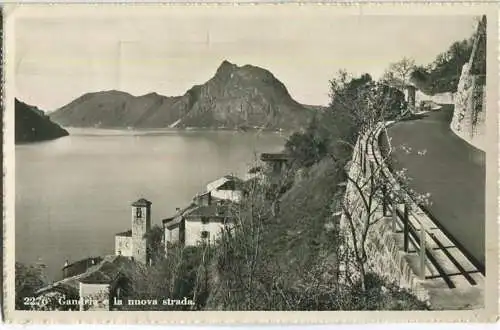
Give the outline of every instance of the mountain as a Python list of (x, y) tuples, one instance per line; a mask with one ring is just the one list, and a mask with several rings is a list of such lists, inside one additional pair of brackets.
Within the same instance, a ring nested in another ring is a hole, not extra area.
[(213, 77), (202, 85), (195, 85), (182, 96), (168, 97), (153, 93), (137, 97), (121, 91), (106, 91), (86, 94), (50, 114), (52, 120), (64, 126), (79, 127), (92, 127), (111, 128), (115, 127), (154, 128), (174, 127), (183, 128), (191, 127), (204, 128), (227, 128), (231, 129), (256, 127), (274, 129), (296, 129), (305, 125), (313, 112), (310, 108), (302, 105), (292, 99), (285, 86), (269, 71), (259, 67), (248, 65), (240, 67), (225, 60), (219, 67)]
[(33, 106), (24, 103), (15, 98), (15, 143), (31, 142), (55, 139), (63, 136), (67, 136), (68, 132), (55, 123), (51, 121), (49, 117), (44, 114), (44, 112)]

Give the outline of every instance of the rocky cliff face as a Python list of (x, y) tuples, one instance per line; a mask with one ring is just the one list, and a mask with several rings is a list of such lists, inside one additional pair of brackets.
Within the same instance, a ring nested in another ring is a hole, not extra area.
[(457, 135), (479, 149), (485, 150), (486, 134), (486, 40), (486, 17), (483, 18), (478, 25), (473, 47), (469, 62), (463, 66), (458, 86), (457, 91), (454, 97), (454, 111), (452, 121), (450, 127)]
[(486, 86), (480, 81), (481, 77), (475, 75), (471, 75), (469, 69), (469, 64), (465, 64), (463, 68), (457, 91), (454, 98), (454, 111), (451, 124), (451, 128), (456, 134), (476, 147), (483, 150), (486, 136), (486, 124), (485, 120), (486, 98)]
[(302, 105), (292, 99), (284, 85), (267, 70), (249, 65), (240, 67), (225, 60), (211, 79), (204, 84), (194, 86), (183, 95), (175, 97), (166, 97), (153, 93), (137, 97), (118, 91), (110, 91), (86, 94), (51, 114), (51, 119), (65, 126), (84, 127), (118, 127), (151, 128), (175, 127), (182, 128), (192, 127), (205, 128), (226, 128), (230, 129), (255, 127), (273, 129), (296, 129), (304, 126), (312, 113), (311, 108)]
[(16, 99), (15, 100), (15, 143), (21, 143), (32, 142), (55, 139), (63, 136), (67, 136), (68, 132), (50, 120), (44, 113), (44, 112), (33, 106), (28, 105)]

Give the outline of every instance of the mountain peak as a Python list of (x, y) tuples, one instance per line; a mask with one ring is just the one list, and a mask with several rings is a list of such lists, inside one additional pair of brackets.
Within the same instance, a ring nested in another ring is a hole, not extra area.
[(217, 71), (216, 75), (224, 75), (229, 73), (238, 68), (238, 66), (226, 60), (224, 60), (220, 65)]
[(118, 95), (116, 91), (101, 92), (73, 102), (51, 114), (52, 119), (65, 126), (88, 127), (141, 127), (145, 128), (168, 127), (185, 127), (236, 128), (241, 126), (290, 129), (303, 126), (307, 122), (310, 111), (292, 99), (284, 85), (267, 70), (257, 66), (247, 65), (239, 66), (224, 59), (220, 64), (215, 75), (205, 83), (194, 86), (181, 96), (168, 98), (152, 93), (137, 97)]
[(236, 65), (227, 60), (223, 60), (220, 66), (218, 67), (223, 67), (227, 66), (232, 67), (236, 66)]

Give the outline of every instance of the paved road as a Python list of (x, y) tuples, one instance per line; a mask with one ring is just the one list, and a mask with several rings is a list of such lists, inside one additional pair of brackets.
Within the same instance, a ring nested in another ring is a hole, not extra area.
[[(431, 193), (432, 205), (427, 208), (438, 219), (440, 224), (480, 265), (484, 267), (485, 249), (485, 154), (456, 136), (449, 128), (453, 110), (452, 105), (445, 105), (442, 110), (429, 113), (420, 119), (401, 122), (390, 128), (388, 133), (392, 138), (393, 147), (398, 147), (393, 154), (394, 169), (408, 168), (408, 175), (412, 178), (411, 186), (418, 191)], [(399, 147), (403, 145), (409, 146), (413, 149), (409, 154)], [(418, 155), (418, 150), (426, 150), (425, 155)]]

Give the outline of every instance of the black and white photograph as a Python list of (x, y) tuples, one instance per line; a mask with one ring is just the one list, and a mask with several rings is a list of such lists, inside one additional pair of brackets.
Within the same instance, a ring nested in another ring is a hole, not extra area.
[(14, 312), (37, 319), (37, 312), (108, 312), (111, 319), (128, 311), (200, 312), (205, 311), (332, 311), (458, 311), (456, 318), (477, 315), (493, 320), (488, 311), (497, 311), (497, 108), (497, 39), (490, 45), (491, 30), (498, 30), (497, 14), (486, 7), (441, 14), (404, 7), (399, 12), (309, 5), (250, 6), (142, 5), (55, 5), (51, 7), (33, 4), (4, 9), (4, 80), (6, 88), (4, 118), (5, 232), (7, 301)]

